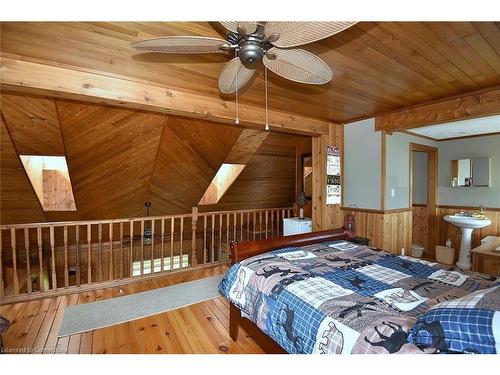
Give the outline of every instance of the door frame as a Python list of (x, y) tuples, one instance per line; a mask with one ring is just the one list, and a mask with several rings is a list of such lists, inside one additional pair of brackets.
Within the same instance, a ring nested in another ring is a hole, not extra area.
[[(429, 257), (435, 257), (435, 246), (438, 240), (437, 210), (438, 200), (438, 148), (416, 143), (409, 143), (409, 204), (410, 208), (413, 208), (412, 196), (413, 186), (412, 176), (413, 172), (413, 151), (424, 152), (428, 154), (427, 173), (428, 180), (427, 193), (427, 212), (428, 220), (427, 245), (425, 255)], [(413, 238), (413, 226), (412, 228), (412, 240)]]

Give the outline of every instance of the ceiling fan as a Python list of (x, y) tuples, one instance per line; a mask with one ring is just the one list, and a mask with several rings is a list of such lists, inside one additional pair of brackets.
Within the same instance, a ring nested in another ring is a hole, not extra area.
[(320, 40), (340, 32), (354, 25), (357, 22), (220, 22), (228, 31), (226, 40), (219, 38), (195, 36), (172, 36), (150, 39), (131, 43), (130, 47), (141, 52), (176, 54), (194, 54), (235, 52), (235, 57), (227, 63), (219, 78), (219, 87), (221, 92), (227, 94), (237, 91), (248, 82), (261, 62), (270, 70), (282, 77), (296, 82), (320, 85), (329, 82), (333, 76), (331, 69), (321, 58), (305, 50), (291, 48)]

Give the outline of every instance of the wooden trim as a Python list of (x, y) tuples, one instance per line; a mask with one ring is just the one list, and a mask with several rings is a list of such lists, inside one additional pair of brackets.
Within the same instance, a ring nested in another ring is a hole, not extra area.
[(456, 137), (440, 139), (427, 136), (412, 132), (411, 130), (399, 130), (399, 132), (407, 134), (413, 136), (417, 137), (422, 138), (436, 142), (440, 142), (457, 140), (473, 138), (484, 137), (489, 136), (500, 135), (500, 132), (493, 132), (489, 133), (477, 134), (465, 136)]
[(412, 203), (412, 207), (428, 207), (428, 205), (426, 204), (422, 204)]
[[(0, 64), (2, 72), (0, 79), (1, 89), (49, 96), (125, 107), (209, 120), (213, 122), (234, 124), (234, 107), (224, 100), (218, 97), (202, 95), (159, 86), (153, 83), (135, 80), (125, 77), (118, 77), (101, 72), (88, 69), (84, 70), (67, 66), (54, 66), (35, 62), (19, 60), (10, 56), (3, 55)], [(332, 122), (273, 110), (268, 110), (269, 122), (273, 130), (309, 135), (328, 134), (329, 126)], [(240, 125), (261, 130), (263, 126), (265, 114), (263, 108), (246, 104), (240, 104)]]
[(339, 208), (343, 211), (353, 211), (380, 214), (400, 213), (403, 212), (412, 211), (412, 207), (405, 208), (389, 209), (385, 210), (371, 209), (366, 208), (350, 207), (346, 207), (342, 206)]
[(340, 126), (340, 133), (341, 151), (340, 166), (341, 196), (341, 206), (344, 206), (344, 154), (345, 156), (344, 147), (345, 149), (344, 144), (345, 144), (344, 139), (344, 128), (345, 124), (343, 122)]
[(415, 133), (410, 130), (399, 130), (400, 133), (403, 133), (408, 135), (433, 141), (437, 142), (439, 141), (438, 139), (423, 135)]
[(277, 249), (290, 246), (304, 246), (310, 244), (327, 241), (339, 240), (352, 238), (354, 236), (347, 229), (342, 227), (337, 229), (313, 232), (309, 233), (288, 236), (284, 236), (268, 239), (251, 241), (239, 243), (235, 241), (231, 241), (230, 245), (231, 253), (231, 258), (232, 264), (234, 264), (248, 258)]
[(385, 210), (386, 190), (386, 132), (384, 129), (381, 133), (381, 203), (380, 201), (381, 206), (381, 210)]
[[(468, 206), (448, 205), (436, 205), (437, 208), (450, 209), (459, 209), (476, 210), (480, 208), (477, 206)], [(500, 212), (500, 207), (483, 207), (483, 210), (486, 211)]]
[(412, 179), (413, 173), (413, 151), (426, 152), (428, 156), (427, 171), (428, 180), (427, 193), (427, 205), (423, 205), (427, 208), (428, 227), (427, 240), (427, 255), (431, 255), (438, 241), (438, 235), (437, 214), (436, 210), (438, 198), (438, 148), (416, 143), (409, 143), (409, 203), (410, 207), (413, 207), (412, 197), (413, 187), (413, 183)]
[(450, 138), (438, 139), (437, 140), (438, 142), (449, 141), (457, 140), (474, 138), (483, 137), (489, 136), (500, 135), (500, 132), (493, 132), (491, 133), (477, 134), (459, 137)]
[(430, 102), (378, 115), (375, 118), (375, 130), (389, 130), (394, 131), (414, 128), (466, 119), (470, 119), (492, 115), (500, 114), (500, 85), (487, 89), (473, 92), (453, 97)]

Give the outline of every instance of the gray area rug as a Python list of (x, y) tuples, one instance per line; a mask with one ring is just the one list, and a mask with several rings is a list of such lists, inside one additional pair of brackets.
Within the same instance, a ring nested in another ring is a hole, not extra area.
[(218, 285), (223, 276), (219, 275), (198, 280), (178, 284), (153, 290), (115, 298), (73, 306), (66, 307), (58, 336), (61, 337), (89, 331), (161, 313), (170, 310), (197, 303), (220, 296), (218, 289)]

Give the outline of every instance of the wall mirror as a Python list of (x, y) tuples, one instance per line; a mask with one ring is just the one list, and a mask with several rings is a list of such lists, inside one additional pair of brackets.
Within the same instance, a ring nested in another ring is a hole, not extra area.
[(482, 157), (480, 158), (469, 158), (452, 160), (451, 186), (455, 187), (490, 186), (491, 182), (491, 165), (489, 157)]
[(312, 199), (312, 158), (311, 154), (302, 154), (302, 190), (308, 200)]

